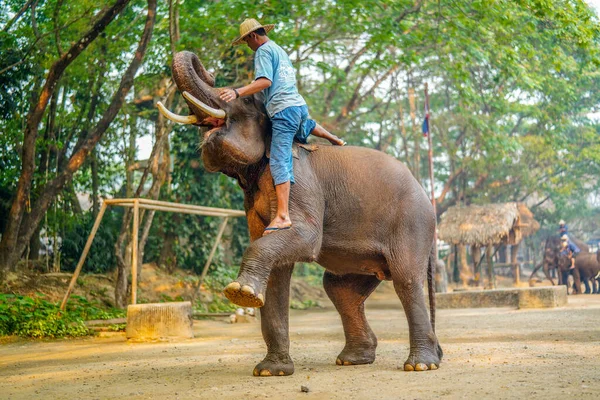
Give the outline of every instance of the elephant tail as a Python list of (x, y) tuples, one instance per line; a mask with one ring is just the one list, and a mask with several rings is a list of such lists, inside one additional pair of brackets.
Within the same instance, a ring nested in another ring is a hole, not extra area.
[(428, 262), (428, 270), (427, 275), (428, 287), (428, 291), (430, 310), (430, 322), (434, 333), (435, 331), (435, 316), (436, 302), (435, 298), (434, 277), (435, 270), (436, 266), (436, 262), (435, 245), (432, 246)]

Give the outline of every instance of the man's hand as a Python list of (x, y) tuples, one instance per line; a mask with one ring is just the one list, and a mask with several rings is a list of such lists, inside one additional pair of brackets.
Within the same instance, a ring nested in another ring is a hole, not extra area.
[(236, 94), (235, 90), (230, 88), (222, 88), (220, 89), (219, 90), (219, 94), (220, 98), (224, 101), (229, 102), (236, 99), (238, 97)]

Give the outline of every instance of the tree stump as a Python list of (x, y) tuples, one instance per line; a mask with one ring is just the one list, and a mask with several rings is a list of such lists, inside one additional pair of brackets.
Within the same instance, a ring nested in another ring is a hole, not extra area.
[(160, 303), (148, 304), (129, 305), (127, 309), (127, 316), (126, 337), (129, 339), (142, 340), (154, 340), (178, 338), (193, 338), (193, 332), (192, 309), (191, 302)]

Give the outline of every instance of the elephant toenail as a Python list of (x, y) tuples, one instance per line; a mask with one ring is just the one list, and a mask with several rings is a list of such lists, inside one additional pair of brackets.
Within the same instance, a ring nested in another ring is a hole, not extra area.
[(430, 370), (437, 370), (438, 368), (438, 366), (437, 365), (432, 363), (429, 367)]
[(338, 358), (336, 360), (336, 364), (339, 365), (343, 365), (342, 361)]
[(254, 289), (251, 287), (247, 285), (245, 285), (241, 287), (241, 289), (242, 293), (250, 295), (254, 295), (255, 293)]
[(426, 364), (422, 363), (417, 363), (415, 367), (415, 370), (418, 371), (424, 371), (428, 370), (428, 368)]
[(264, 370), (260, 371), (260, 376), (272, 376), (271, 372), (268, 370)]
[(410, 364), (405, 364), (404, 366), (404, 370), (407, 371), (414, 371), (414, 367)]

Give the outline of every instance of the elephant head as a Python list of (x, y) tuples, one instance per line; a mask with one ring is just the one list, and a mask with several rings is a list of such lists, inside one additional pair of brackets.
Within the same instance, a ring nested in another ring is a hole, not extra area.
[(267, 137), (270, 130), (270, 123), (264, 107), (263, 98), (260, 94), (236, 99), (228, 103), (221, 100), (218, 91), (214, 86), (214, 76), (208, 72), (195, 54), (187, 51), (183, 51), (175, 54), (172, 66), (172, 74), (177, 87), (181, 91), (190, 110), (190, 116), (181, 116), (172, 113), (164, 107), (162, 103), (158, 103), (159, 110), (167, 118), (175, 122), (190, 124), (209, 128), (204, 134), (201, 146), (203, 163), (206, 169), (211, 172), (224, 172), (239, 171), (251, 165), (258, 163), (265, 155)]
[(557, 258), (557, 266), (559, 271), (567, 271), (570, 269), (571, 265), (571, 259), (565, 254), (559, 254)]

